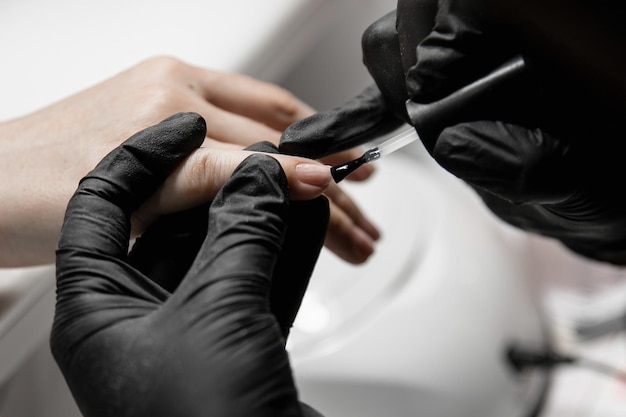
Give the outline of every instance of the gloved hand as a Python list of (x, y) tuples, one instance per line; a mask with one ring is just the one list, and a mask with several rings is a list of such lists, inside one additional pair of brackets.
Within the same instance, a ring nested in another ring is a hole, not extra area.
[(284, 344), (324, 239), (328, 216), (328, 202), (324, 197), (302, 202), (289, 202), (286, 178), (277, 160), (258, 153), (246, 158), (210, 205), (161, 218), (137, 240), (130, 254), (128, 248), (131, 213), (161, 184), (172, 169), (204, 140), (204, 121), (194, 114), (181, 114), (137, 134), (115, 149), (83, 180), (69, 203), (57, 253), (57, 304), (51, 338), (52, 351), (81, 410), (86, 417), (161, 416), (302, 416), (319, 414), (299, 402)]
[[(481, 116), (465, 121), (461, 113), (457, 121), (421, 137), (425, 147), (440, 165), (475, 188), (493, 212), (513, 225), (558, 239), (573, 250), (588, 257), (618, 264), (626, 264), (626, 205), (611, 181), (624, 175), (620, 159), (626, 145), (614, 136), (622, 131), (619, 101), (581, 75), (585, 71), (567, 70), (567, 62), (557, 62), (537, 46), (532, 33), (523, 33), (518, 26), (508, 24), (516, 9), (503, 18), (503, 6), (494, 9), (492, 0), (399, 0), (397, 12), (392, 12), (368, 28), (363, 37), (364, 62), (377, 84), (343, 106), (310, 117), (289, 127), (282, 136), (280, 150), (287, 153), (317, 157), (363, 143), (404, 123), (415, 124), (405, 110), (405, 102), (428, 103), (438, 100), (490, 71), (511, 57), (522, 54), (526, 59), (530, 75), (530, 83), (517, 86), (517, 92), (501, 102), (485, 102), (467, 111)], [(566, 44), (566, 32), (560, 42)]]

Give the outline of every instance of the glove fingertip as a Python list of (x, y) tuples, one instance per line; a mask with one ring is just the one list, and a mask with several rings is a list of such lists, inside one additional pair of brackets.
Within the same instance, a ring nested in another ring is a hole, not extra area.
[(286, 219), (289, 203), (289, 194), (287, 177), (280, 164), (277, 160), (269, 155), (261, 153), (255, 153), (244, 159), (235, 170), (214, 201), (211, 210), (224, 210), (228, 212), (241, 210), (242, 213), (250, 213), (249, 205), (253, 204), (258, 209), (256, 215), (273, 217), (277, 216), (282, 219)]
[(182, 112), (173, 115), (165, 119), (156, 126), (161, 129), (166, 129), (171, 133), (173, 138), (178, 140), (182, 143), (188, 144), (189, 150), (197, 148), (202, 144), (206, 136), (207, 127), (205, 119), (197, 113), (193, 112)]
[(272, 153), (278, 153), (278, 148), (272, 143), (268, 141), (261, 141), (263, 142), (258, 142), (251, 145), (246, 148), (245, 149), (245, 150), (257, 152)]
[(400, 126), (404, 122), (390, 113), (382, 94), (376, 85), (370, 85), (359, 94), (338, 107), (320, 112), (291, 125), (284, 131), (279, 144), (279, 151), (283, 153), (317, 159), (364, 144), (390, 132)]
[(287, 127), (282, 134), (278, 148), (280, 153), (315, 158), (332, 144), (326, 136), (320, 136), (320, 132), (326, 132), (324, 117), (319, 113), (314, 115), (293, 124)]
[(278, 160), (268, 154), (256, 153), (245, 158), (236, 169), (233, 174), (233, 177), (248, 174), (252, 175), (259, 179), (274, 180), (270, 182), (276, 182), (286, 193), (288, 186), (287, 178), (283, 169)]

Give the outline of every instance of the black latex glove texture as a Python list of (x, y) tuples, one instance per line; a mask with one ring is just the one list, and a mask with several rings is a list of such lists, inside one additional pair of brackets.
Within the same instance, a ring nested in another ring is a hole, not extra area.
[(68, 207), (57, 254), (57, 303), (51, 338), (52, 351), (83, 415), (87, 417), (160, 416), (311, 416), (320, 414), (299, 402), (284, 344), (322, 245), (328, 219), (328, 202), (323, 198), (297, 203), (288, 201), (287, 180), (278, 162), (267, 155), (255, 154), (245, 159), (209, 207), (201, 207), (161, 218), (136, 241), (129, 254), (130, 214), (164, 181), (169, 172), (204, 140), (205, 122), (195, 114), (182, 114), (136, 134), (111, 153), (82, 180)]
[(556, 238), (576, 252), (594, 259), (619, 264), (626, 264), (626, 205), (613, 184), (624, 175), (619, 155), (624, 153), (620, 122), (623, 109), (576, 73), (564, 71), (564, 66), (546, 58), (545, 51), (539, 51), (520, 34), (507, 29), (503, 21), (481, 0), (399, 0), (397, 11), (389, 14), (372, 25), (363, 36), (364, 62), (377, 84), (345, 105), (313, 116), (288, 128), (281, 142), (281, 151), (316, 156), (353, 146), (378, 135), (382, 126), (392, 126), (389, 118), (413, 123), (403, 111), (407, 98), (419, 103), (428, 103), (439, 99), (485, 74), (514, 55), (526, 56), (531, 80), (519, 86), (506, 102), (486, 103), (467, 111), (482, 117), (465, 121), (465, 114), (459, 115), (458, 124), (445, 126), (421, 138), (427, 150), (440, 165), (475, 188), (492, 211), (508, 222), (523, 229)]

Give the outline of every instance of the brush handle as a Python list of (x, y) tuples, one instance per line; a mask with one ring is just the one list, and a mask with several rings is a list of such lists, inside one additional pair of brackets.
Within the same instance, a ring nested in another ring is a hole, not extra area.
[(410, 128), (391, 138), (383, 142), (377, 146), (379, 157), (387, 155), (395, 151), (404, 147), (409, 144), (418, 140), (419, 136), (414, 128)]
[[(408, 100), (406, 106), (408, 114), (423, 143), (430, 152), (433, 148), (437, 138), (441, 131), (447, 127), (466, 121), (497, 119), (519, 99), (521, 93), (527, 93), (526, 70), (526, 65), (522, 56), (517, 56), (483, 77), (435, 102), (423, 104)], [(516, 112), (509, 110), (509, 114)]]

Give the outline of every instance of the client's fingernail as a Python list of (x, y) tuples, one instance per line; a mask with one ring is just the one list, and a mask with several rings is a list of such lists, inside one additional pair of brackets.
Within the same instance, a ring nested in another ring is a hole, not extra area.
[(300, 182), (320, 187), (324, 187), (328, 185), (331, 180), (330, 167), (325, 165), (302, 163), (297, 165), (295, 169), (297, 178)]
[(371, 256), (374, 251), (374, 242), (372, 238), (364, 231), (358, 227), (354, 227), (353, 230), (353, 252), (359, 261), (359, 262), (363, 262)]

